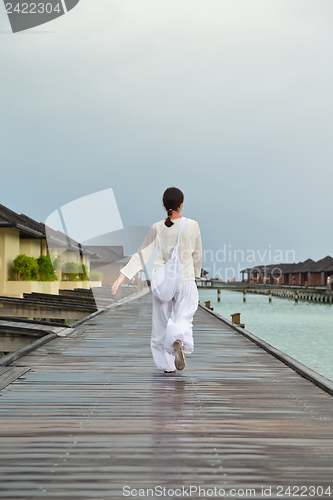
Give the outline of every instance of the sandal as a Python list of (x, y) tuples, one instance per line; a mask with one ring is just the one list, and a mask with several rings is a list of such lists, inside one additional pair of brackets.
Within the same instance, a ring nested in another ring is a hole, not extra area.
[(175, 365), (178, 371), (179, 370), (183, 370), (185, 367), (186, 362), (185, 360), (185, 356), (183, 350), (182, 345), (180, 340), (176, 340), (173, 344), (173, 345), (175, 352)]

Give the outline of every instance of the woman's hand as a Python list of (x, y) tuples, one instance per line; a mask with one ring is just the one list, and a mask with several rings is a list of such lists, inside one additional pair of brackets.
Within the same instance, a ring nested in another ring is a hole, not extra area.
[(121, 273), (120, 275), (114, 283), (113, 282), (112, 289), (112, 294), (115, 294), (117, 291), (119, 287), (124, 280), (126, 276)]

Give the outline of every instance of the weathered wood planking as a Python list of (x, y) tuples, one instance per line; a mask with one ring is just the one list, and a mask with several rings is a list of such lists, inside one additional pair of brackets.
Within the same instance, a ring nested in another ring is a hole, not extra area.
[(7, 367), (0, 367), (0, 391), (18, 378), (30, 370), (30, 368), (22, 367), (9, 366)]
[(284, 485), (333, 487), (333, 398), (207, 312), (198, 309), (194, 322), (195, 352), (187, 360), (186, 370), (174, 376), (161, 373), (155, 368), (150, 351), (151, 297), (147, 296), (96, 317), (78, 327), (70, 336), (55, 339), (10, 365), (31, 370), (0, 392), (0, 497), (17, 499), (121, 499), (123, 485), (141, 488), (186, 486), (256, 488), (256, 495), (250, 498), (260, 498), (261, 487)]

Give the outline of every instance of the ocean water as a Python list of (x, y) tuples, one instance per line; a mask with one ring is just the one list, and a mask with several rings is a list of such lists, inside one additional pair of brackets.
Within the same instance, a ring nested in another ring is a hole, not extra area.
[(296, 303), (291, 299), (272, 297), (272, 302), (267, 301), (269, 296), (247, 293), (246, 298), (246, 303), (243, 303), (243, 292), (221, 290), (221, 302), (217, 303), (217, 290), (205, 290), (199, 289), (199, 300), (204, 306), (204, 301), (210, 300), (214, 311), (230, 321), (232, 313), (241, 312), (241, 323), (245, 324), (245, 329), (327, 378), (333, 381), (333, 303), (322, 303), (303, 301)]

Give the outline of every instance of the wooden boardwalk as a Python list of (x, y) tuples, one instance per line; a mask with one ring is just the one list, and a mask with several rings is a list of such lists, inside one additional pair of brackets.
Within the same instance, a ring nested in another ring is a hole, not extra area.
[[(140, 497), (149, 498), (222, 498), (224, 488), (226, 498), (333, 498), (333, 398), (275, 358), (204, 310), (198, 309), (194, 324), (195, 352), (187, 360), (186, 370), (175, 375), (165, 375), (155, 368), (150, 351), (151, 295), (147, 295), (102, 314), (81, 325), (69, 336), (55, 339), (13, 363), (21, 376), (0, 392), (0, 498), (5, 499), (111, 499), (138, 498), (140, 491), (128, 495), (124, 485), (142, 491)], [(278, 495), (278, 486), (291, 487), (291, 495)], [(166, 488), (164, 496), (158, 493), (164, 490), (146, 491), (157, 487)], [(184, 488), (186, 492), (176, 491), (174, 495), (167, 489)], [(262, 496), (262, 487), (266, 488), (266, 496)]]

